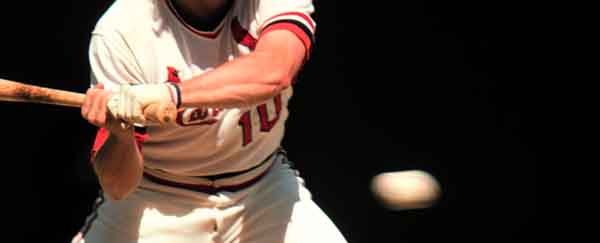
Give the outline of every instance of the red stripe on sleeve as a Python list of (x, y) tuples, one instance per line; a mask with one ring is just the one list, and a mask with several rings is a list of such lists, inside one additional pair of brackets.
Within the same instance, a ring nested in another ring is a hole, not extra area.
[(300, 17), (306, 21), (310, 26), (310, 29), (313, 33), (315, 30), (315, 26), (312, 20), (307, 14), (300, 12), (285, 12), (271, 17), (264, 22), (263, 26), (271, 21), (272, 19), (287, 15), (292, 15)]
[(311, 47), (312, 44), (311, 39), (300, 27), (295, 24), (287, 22), (282, 22), (280, 23), (272, 24), (262, 31), (261, 36), (271, 31), (276, 30), (284, 29), (292, 32), (293, 33), (301, 40), (304, 45), (306, 49), (306, 59), (308, 59)]

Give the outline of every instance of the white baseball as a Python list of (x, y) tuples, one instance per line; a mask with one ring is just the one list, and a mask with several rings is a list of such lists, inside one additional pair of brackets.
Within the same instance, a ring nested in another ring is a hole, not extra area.
[(427, 208), (436, 202), (440, 194), (441, 190), (439, 184), (435, 178), (427, 172), (419, 170), (409, 170), (405, 171), (389, 172), (379, 174), (373, 178), (371, 185), (372, 191), (377, 199), (386, 207), (393, 210), (401, 210)]

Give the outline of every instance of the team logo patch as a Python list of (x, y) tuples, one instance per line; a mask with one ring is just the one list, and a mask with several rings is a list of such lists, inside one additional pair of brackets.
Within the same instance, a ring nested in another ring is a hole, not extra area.
[(205, 125), (210, 125), (219, 122), (217, 118), (222, 109), (216, 108), (187, 108), (182, 110), (178, 112), (177, 123), (182, 126)]

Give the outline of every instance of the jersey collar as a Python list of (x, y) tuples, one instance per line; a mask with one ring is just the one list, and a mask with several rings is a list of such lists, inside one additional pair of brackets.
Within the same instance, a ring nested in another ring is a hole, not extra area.
[[(225, 21), (228, 17), (229, 14), (224, 17), (221, 21), (219, 25), (213, 30), (211, 31), (201, 31), (186, 23), (182, 16), (180, 15), (171, 1), (172, 0), (164, 0), (164, 1), (172, 15), (176, 18), (178, 22), (191, 32), (199, 36), (210, 39), (214, 39), (218, 37), (224, 26)], [(227, 11), (231, 11), (231, 8), (230, 10)], [(233, 10), (233, 5), (232, 8)]]

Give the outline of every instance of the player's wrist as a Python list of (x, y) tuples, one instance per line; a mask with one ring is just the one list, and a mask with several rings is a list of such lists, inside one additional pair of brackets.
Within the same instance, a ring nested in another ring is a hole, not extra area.
[(156, 103), (169, 102), (173, 102), (172, 94), (170, 89), (171, 85), (164, 83), (158, 84), (152, 84), (136, 85), (132, 86), (129, 90), (131, 95), (144, 107), (150, 104)]
[[(130, 124), (146, 125), (148, 121), (147, 121), (145, 112), (150, 105), (154, 105), (155, 109), (151, 109), (150, 113), (154, 114), (157, 112), (156, 107), (159, 106), (165, 107), (174, 104), (180, 103), (178, 87), (171, 84), (163, 83), (157, 84), (145, 84), (133, 85), (125, 84), (121, 85), (116, 93), (112, 94), (107, 103), (108, 110), (116, 118)], [(156, 117), (152, 117), (153, 121), (161, 121), (164, 116), (168, 116), (172, 117), (175, 111), (171, 110), (169, 114), (162, 114), (162, 118)], [(171, 118), (168, 120), (173, 120), (176, 118)]]
[(169, 92), (171, 96), (171, 100), (176, 106), (178, 109), (181, 105), (181, 90), (178, 84), (172, 82), (168, 82), (166, 83), (169, 88)]

